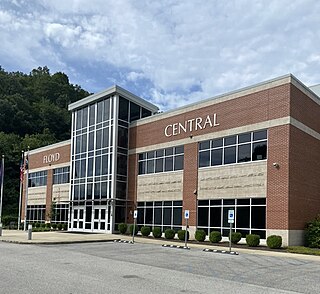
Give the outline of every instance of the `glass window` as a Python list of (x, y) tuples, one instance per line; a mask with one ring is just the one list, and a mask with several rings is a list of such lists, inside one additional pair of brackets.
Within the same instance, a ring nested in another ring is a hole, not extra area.
[(210, 150), (206, 150), (208, 151), (201, 151), (199, 154), (199, 167), (205, 167), (210, 166)]
[(157, 225), (161, 225), (162, 223), (162, 208), (155, 208), (154, 211), (154, 224)]
[(145, 224), (148, 224), (149, 225), (153, 223), (153, 209), (152, 207), (150, 208), (146, 208), (145, 213)]
[(102, 122), (103, 110), (103, 105), (104, 103), (105, 102), (101, 101), (97, 103), (97, 123), (98, 123)]
[(172, 208), (164, 208), (163, 211), (163, 225), (169, 225), (170, 227), (171, 223), (171, 220)]
[(219, 149), (213, 149), (211, 152), (211, 166), (222, 165), (222, 159), (223, 149), (221, 148)]
[(147, 117), (152, 115), (151, 111), (144, 108), (142, 108), (142, 117), (141, 115), (142, 118)]
[(258, 160), (262, 160), (267, 158), (267, 142), (265, 141), (261, 141), (263, 142), (255, 143), (253, 145), (252, 160), (254, 161)]
[(144, 208), (138, 208), (137, 223), (140, 225), (144, 225)]
[(231, 164), (236, 162), (236, 147), (228, 147), (224, 149), (224, 164)]
[(182, 207), (178, 208), (174, 207), (173, 210), (173, 225), (176, 226), (181, 226), (182, 224)]
[(95, 104), (91, 105), (89, 107), (89, 124), (90, 126), (95, 124)]
[(103, 117), (103, 121), (106, 121), (110, 119), (110, 99), (106, 99), (105, 101), (104, 99), (104, 108)]
[(254, 141), (259, 140), (267, 139), (267, 130), (261, 130), (263, 131), (258, 131), (253, 133), (253, 139)]
[(173, 169), (173, 157), (166, 157), (165, 160), (165, 171), (172, 171)]
[(119, 113), (118, 118), (125, 121), (128, 121), (129, 107), (129, 101), (122, 97), (119, 97)]
[(154, 173), (154, 161), (152, 158), (151, 160), (147, 160), (147, 172), (148, 174), (153, 173)]
[[(166, 172), (176, 170), (182, 170), (184, 163), (184, 146), (178, 146), (173, 148), (161, 149), (154, 151), (145, 152), (138, 155), (139, 170), (139, 174), (149, 173), (153, 173)], [(142, 162), (146, 160), (146, 164)]]
[(94, 132), (90, 132), (89, 135), (88, 150), (89, 151), (95, 150), (94, 149)]
[(174, 159), (174, 170), (183, 170), (184, 158), (184, 156), (182, 155), (178, 155), (180, 156), (175, 156)]
[(221, 207), (211, 207), (210, 210), (210, 227), (221, 227)]
[(252, 201), (252, 205), (266, 205), (266, 198), (252, 198), (251, 201)]
[(102, 130), (100, 129), (101, 130), (97, 130), (96, 135), (96, 149), (101, 149), (102, 147)]
[(236, 212), (236, 216), (235, 214), (236, 220), (236, 227), (239, 228), (249, 228), (250, 226), (250, 208), (251, 207), (247, 206), (240, 207), (242, 206), (238, 207), (237, 206)]
[(173, 155), (173, 148), (166, 148), (165, 150), (165, 154), (166, 156)]
[(220, 139), (216, 139), (212, 140), (212, 148), (221, 147), (223, 146), (223, 140), (221, 137)]
[(208, 216), (209, 208), (207, 207), (199, 207), (198, 210), (198, 226), (206, 226), (207, 228), (208, 224)]
[(238, 143), (243, 143), (250, 142), (251, 140), (251, 133), (247, 133), (243, 134), (240, 134), (238, 137)]
[(116, 186), (116, 196), (117, 198), (126, 199), (126, 182), (123, 182), (117, 181)]
[(238, 148), (238, 162), (244, 162), (251, 161), (251, 144), (245, 144), (243, 145), (239, 145)]
[(203, 150), (211, 148), (210, 147), (210, 141), (203, 141), (205, 142), (200, 142), (199, 145), (199, 150)]
[(266, 207), (264, 206), (252, 206), (251, 209), (251, 227), (257, 229), (265, 229), (266, 227)]
[(123, 155), (119, 153), (117, 155), (117, 174), (121, 175), (125, 175), (126, 177), (127, 173), (127, 156), (125, 155)]
[(140, 118), (140, 106), (132, 102), (130, 102), (130, 122), (131, 122)]
[(139, 162), (139, 174), (145, 174), (146, 172), (146, 161), (143, 161)]
[(161, 172), (163, 172), (163, 164), (164, 166), (163, 162), (164, 162), (163, 158), (158, 158), (160, 159), (156, 159), (156, 163), (155, 170), (156, 173)]
[(128, 129), (126, 128), (120, 127), (119, 125), (118, 130), (118, 145), (119, 147), (128, 148)]
[(224, 138), (224, 144), (225, 146), (230, 145), (236, 144), (236, 136), (232, 136)]
[(157, 150), (156, 153), (156, 157), (163, 157), (164, 155), (164, 149), (160, 149), (162, 150)]
[(184, 152), (184, 146), (177, 146), (179, 147), (175, 147), (175, 154), (183, 154)]

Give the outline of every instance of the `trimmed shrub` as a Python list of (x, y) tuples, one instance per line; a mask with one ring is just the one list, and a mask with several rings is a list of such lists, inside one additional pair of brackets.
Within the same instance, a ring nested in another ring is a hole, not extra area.
[(40, 226), (41, 228), (45, 228), (46, 226), (46, 224), (45, 223), (41, 223)]
[(119, 223), (118, 226), (118, 230), (121, 234), (125, 234), (127, 231), (128, 226), (127, 225), (126, 223)]
[(307, 247), (316, 248), (320, 248), (320, 215), (318, 215), (314, 220), (308, 223), (305, 232), (305, 242)]
[(12, 215), (4, 215), (6, 216), (2, 216), (2, 222), (3, 226), (10, 226), (10, 224), (17, 223), (17, 217)]
[(68, 230), (68, 224), (67, 223), (63, 223), (62, 226), (63, 231), (64, 230)]
[(55, 230), (57, 229), (57, 224), (55, 223), (52, 224), (52, 229)]
[(152, 231), (153, 237), (156, 238), (161, 238), (162, 236), (162, 232), (160, 227), (154, 227)]
[(133, 231), (134, 231), (134, 235), (137, 235), (139, 229), (137, 225), (131, 224), (129, 227), (129, 231), (130, 235), (133, 235)]
[(42, 225), (38, 222), (37, 221), (34, 225), (35, 228), (40, 228), (40, 225)]
[(211, 243), (217, 243), (221, 241), (222, 239), (221, 233), (218, 231), (212, 231), (209, 236), (209, 239)]
[(206, 232), (203, 230), (196, 230), (195, 235), (195, 239), (200, 242), (203, 242), (205, 240), (206, 236)]
[(57, 229), (60, 230), (62, 230), (62, 226), (63, 227), (62, 223), (58, 223), (57, 225)]
[(282, 237), (277, 235), (269, 235), (271, 236), (267, 237), (267, 241), (266, 242), (268, 247), (272, 249), (277, 249), (281, 248), (282, 244)]
[(47, 223), (46, 222), (45, 227), (50, 229), (51, 227), (51, 223)]
[[(178, 239), (184, 241), (185, 241), (185, 235), (186, 231), (184, 230), (179, 230), (178, 233)], [(189, 240), (189, 235), (190, 237), (189, 231), (187, 231), (187, 240)]]
[(260, 236), (255, 234), (248, 234), (246, 237), (246, 242), (249, 247), (257, 247), (260, 243)]
[(165, 232), (165, 238), (168, 239), (174, 239), (176, 232), (172, 229), (166, 229)]
[(149, 236), (151, 232), (151, 228), (147, 226), (143, 226), (142, 228), (141, 226), (141, 234), (144, 236)]
[(242, 234), (239, 232), (232, 232), (231, 235), (231, 243), (236, 244), (241, 240)]

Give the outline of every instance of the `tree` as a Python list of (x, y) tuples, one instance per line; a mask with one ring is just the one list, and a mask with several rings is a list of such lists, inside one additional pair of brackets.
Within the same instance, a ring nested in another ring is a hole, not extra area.
[(19, 187), (19, 165), (21, 157), (21, 150), (26, 150), (29, 145), (31, 150), (37, 148), (63, 140), (70, 138), (71, 118), (71, 114), (68, 110), (68, 104), (81, 99), (89, 95), (87, 91), (83, 90), (80, 86), (71, 84), (67, 75), (61, 72), (51, 74), (49, 68), (45, 66), (34, 69), (28, 75), (21, 72), (6, 72), (0, 65), (0, 155), (5, 154), (5, 174), (3, 208), (3, 215), (13, 214), (17, 215), (18, 211)]

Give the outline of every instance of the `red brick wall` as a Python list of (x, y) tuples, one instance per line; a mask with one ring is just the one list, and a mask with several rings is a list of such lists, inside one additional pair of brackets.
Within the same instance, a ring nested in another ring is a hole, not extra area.
[(131, 154), (133, 155), (129, 155), (129, 162), (128, 183), (128, 197), (129, 203), (128, 201), (127, 217), (127, 221), (129, 222), (133, 222), (132, 214), (130, 214), (130, 211), (133, 211), (135, 208), (134, 204), (136, 204), (137, 200), (137, 188), (138, 168), (138, 155), (136, 154)]
[[(29, 169), (35, 169), (42, 168), (46, 171), (49, 166), (54, 166), (55, 164), (70, 163), (70, 158), (71, 146), (72, 145), (68, 144), (63, 146), (55, 148), (45, 150), (38, 153), (33, 154), (29, 154)], [(46, 220), (48, 220), (48, 216), (50, 212), (52, 200), (52, 193), (53, 173), (52, 169), (48, 170), (46, 198), (47, 207), (46, 208)], [(26, 185), (27, 185), (26, 178), (26, 173), (24, 176), (23, 190), (22, 201), (21, 215), (21, 219), (24, 220), (25, 201)], [(60, 159), (57, 161), (49, 163), (44, 163), (44, 156), (49, 156), (47, 155), (58, 153), (56, 152), (60, 153)]]
[[(320, 141), (315, 138), (292, 126), (290, 127), (290, 155), (289, 160), (290, 170), (290, 177), (289, 188), (290, 192), (289, 207), (289, 228), (294, 230), (303, 229), (306, 223), (316, 217), (320, 212)], [(312, 112), (310, 109), (310, 115), (312, 118)]]
[[(50, 149), (34, 154), (30, 154), (29, 157), (29, 169), (44, 168), (52, 165), (64, 163), (68, 163), (70, 162), (70, 158), (71, 146), (70, 144), (64, 146)], [(44, 156), (49, 156), (50, 154), (54, 154), (56, 153), (60, 153), (60, 159), (57, 161), (45, 163), (44, 160)]]
[(51, 215), (52, 196), (52, 192), (53, 178), (53, 171), (52, 169), (47, 171), (47, 179), (46, 196), (46, 218), (45, 216), (46, 221), (50, 221)]
[(291, 101), (290, 108), (290, 112), (291, 116), (319, 133), (320, 133), (320, 106), (297, 88), (292, 84), (290, 89), (291, 95), (290, 99)]
[(176, 136), (166, 137), (163, 131), (167, 125), (182, 122), (192, 118), (201, 117), (205, 118), (208, 114), (212, 115), (216, 112), (219, 126), (210, 128), (210, 127), (192, 132), (192, 136), (209, 133), (261, 122), (283, 117), (288, 116), (290, 107), (289, 102), (290, 84), (286, 84), (281, 86), (275, 87), (270, 89), (247, 95), (234, 99), (180, 114), (169, 118), (159, 120), (135, 127), (130, 128), (130, 148), (136, 148), (163, 143), (190, 137), (190, 132), (182, 133)]
[[(289, 202), (288, 198), (289, 192), (289, 139), (290, 125), (285, 125), (283, 126), (269, 128), (268, 133), (267, 177), (267, 218), (266, 229), (288, 229), (288, 225), (289, 213), (288, 215)], [(279, 168), (274, 167), (273, 163), (279, 163)]]
[[(192, 143), (184, 145), (184, 160), (183, 183), (183, 218), (184, 216), (184, 211), (189, 209), (190, 214), (188, 222), (190, 226), (196, 226), (196, 220), (197, 214), (196, 216), (197, 204), (197, 197), (194, 193), (195, 190), (197, 190), (198, 180), (198, 143)], [(181, 224), (185, 224), (184, 218)]]

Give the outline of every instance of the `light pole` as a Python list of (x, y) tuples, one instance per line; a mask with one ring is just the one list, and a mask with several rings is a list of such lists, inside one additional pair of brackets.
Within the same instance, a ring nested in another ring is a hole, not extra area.
[(29, 147), (28, 145), (28, 149), (25, 161), (25, 168), (27, 173), (26, 174), (26, 191), (25, 195), (24, 212), (24, 231), (27, 231), (27, 211), (28, 193), (28, 186), (29, 168)]
[(19, 204), (18, 222), (18, 230), (20, 230), (21, 216), (21, 207), (23, 188), (24, 170), (24, 152), (22, 149), (22, 154), (20, 168), (20, 187)]

